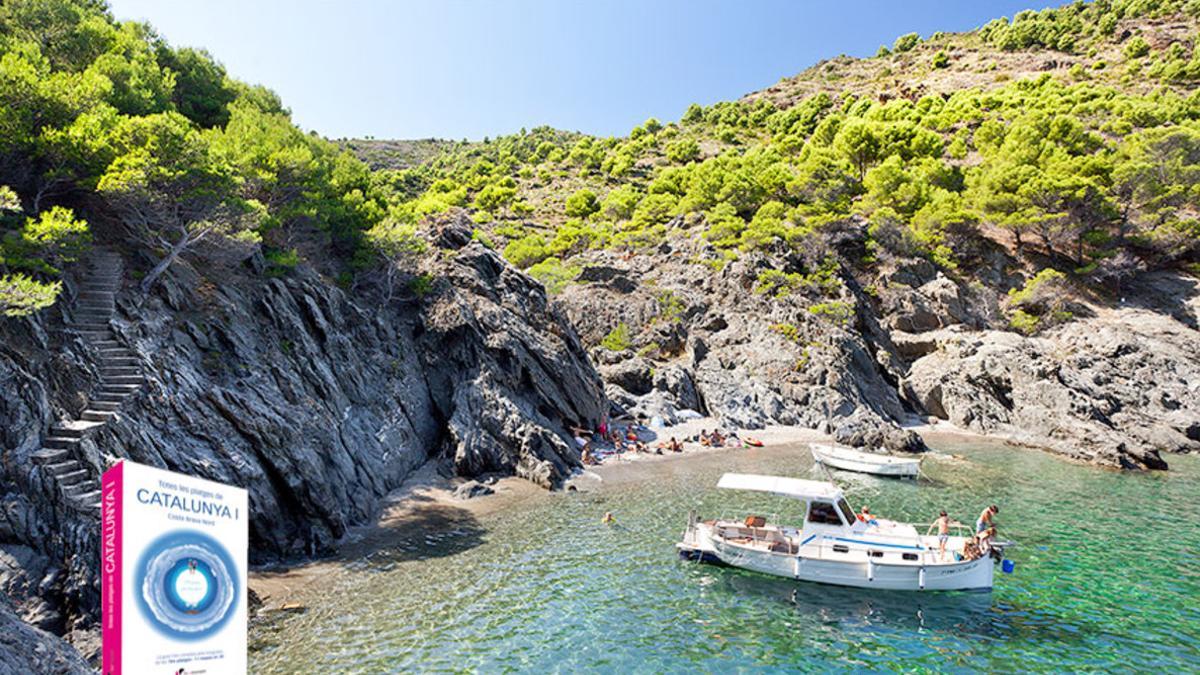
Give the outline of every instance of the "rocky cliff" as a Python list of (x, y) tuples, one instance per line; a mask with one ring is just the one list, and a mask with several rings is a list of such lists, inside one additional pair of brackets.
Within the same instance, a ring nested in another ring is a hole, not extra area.
[[(115, 459), (124, 458), (246, 487), (250, 492), (253, 560), (327, 551), (352, 524), (366, 522), (378, 512), (381, 498), (427, 460), (444, 456), (462, 476), (495, 471), (518, 474), (551, 488), (580, 463), (565, 425), (597, 423), (606, 407), (600, 382), (569, 322), (549, 308), (541, 286), (451, 226), (422, 266), (431, 281), (421, 294), (386, 306), (361, 293), (354, 297), (304, 268), (274, 279), (252, 269), (229, 272), (175, 266), (150, 298), (119, 291), (111, 325), (117, 340), (140, 360), (141, 388), (125, 399), (109, 423), (90, 429), (69, 451), (93, 478)], [(72, 301), (68, 300), (34, 318), (0, 322), (0, 429), (3, 457), (0, 487), (0, 582), (21, 617), (44, 630), (68, 635), (87, 653), (95, 651), (97, 510), (74, 507), (56, 486), (53, 467), (33, 461), (55, 422), (79, 417), (100, 383), (99, 352), (63, 323)], [(126, 252), (133, 269), (143, 263)]]
[(826, 273), (813, 274), (818, 265), (795, 252), (743, 254), (731, 262), (697, 237), (676, 237), (647, 255), (620, 255), (602, 251), (583, 254), (578, 279), (557, 297), (588, 344), (599, 345), (591, 351), (613, 402), (642, 417), (660, 416), (669, 421), (688, 408), (714, 416), (726, 427), (754, 429), (769, 424), (827, 425), (843, 443), (919, 451), (924, 443), (904, 426), (938, 417), (968, 430), (995, 435), (1101, 465), (1137, 469), (1165, 469), (1162, 453), (1200, 451), (1200, 333), (1195, 329), (1200, 296), (1195, 279), (1170, 272), (1145, 273), (1116, 297), (1104, 289), (1075, 289), (1078, 318), (1030, 337), (1011, 330), (1003, 309), (1007, 290), (1023, 283), (1020, 263), (997, 246), (982, 252), (973, 268), (951, 278), (922, 259), (887, 258), (872, 265), (858, 265), (865, 233), (851, 223), (831, 234), (819, 255)]

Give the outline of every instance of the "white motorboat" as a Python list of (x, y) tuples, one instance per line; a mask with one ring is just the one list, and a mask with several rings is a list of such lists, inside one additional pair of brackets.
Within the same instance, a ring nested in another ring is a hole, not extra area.
[(765, 517), (752, 515), (742, 520), (699, 520), (691, 513), (682, 541), (676, 545), (682, 557), (725, 564), (776, 576), (835, 585), (896, 590), (989, 590), (993, 584), (994, 565), (1002, 559), (1004, 544), (985, 543), (985, 550), (978, 552), (973, 536), (949, 536), (943, 556), (939, 551), (939, 537), (920, 534), (914, 525), (881, 519), (865, 522), (857, 519), (839, 487), (831, 483), (783, 477), (727, 473), (719, 480), (718, 488), (763, 492), (803, 501), (803, 522), (795, 526), (768, 522)]
[(864, 452), (825, 443), (810, 443), (810, 449), (815, 462), (834, 468), (850, 471), (890, 477), (918, 478), (921, 460), (917, 458), (905, 458), (882, 454)]

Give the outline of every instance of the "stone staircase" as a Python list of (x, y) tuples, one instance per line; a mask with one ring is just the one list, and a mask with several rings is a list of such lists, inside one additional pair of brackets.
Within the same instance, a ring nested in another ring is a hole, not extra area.
[(80, 461), (79, 443), (90, 433), (115, 418), (122, 402), (141, 387), (143, 379), (136, 354), (119, 343), (111, 325), (116, 293), (119, 289), (123, 270), (121, 257), (115, 252), (99, 249), (91, 255), (67, 328), (79, 334), (99, 352), (100, 368), (100, 382), (79, 419), (66, 421), (52, 426), (41, 450), (34, 453), (33, 459), (45, 467), (64, 497), (64, 503), (78, 510), (93, 510), (99, 507), (101, 497), (99, 478), (88, 465)]

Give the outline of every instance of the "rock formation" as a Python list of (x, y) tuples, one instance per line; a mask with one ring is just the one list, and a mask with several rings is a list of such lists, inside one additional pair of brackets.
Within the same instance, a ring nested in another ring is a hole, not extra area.
[[(175, 265), (152, 296), (142, 299), (124, 288), (116, 294), (111, 323), (82, 325), (69, 299), (35, 317), (0, 321), (0, 449), (0, 561), (0, 584), (20, 617), (93, 650), (99, 600), (96, 576), (98, 510), (64, 482), (63, 457), (46, 457), (47, 443), (87, 411), (104, 410), (104, 418), (80, 431), (65, 450), (90, 482), (114, 459), (124, 458), (245, 487), (250, 491), (252, 560), (327, 552), (352, 524), (367, 522), (377, 514), (382, 498), (429, 458), (448, 457), (459, 474), (514, 473), (551, 488), (580, 464), (566, 424), (596, 425), (606, 408), (601, 384), (570, 324), (547, 306), (543, 288), (481, 244), (461, 242), (432, 254), (423, 269), (434, 280), (428, 294), (370, 310), (309, 270), (299, 269), (281, 279), (244, 271), (199, 271)], [(109, 407), (112, 367), (135, 368), (141, 389), (129, 382), (128, 395)], [(124, 350), (119, 366), (108, 360), (111, 349)]]

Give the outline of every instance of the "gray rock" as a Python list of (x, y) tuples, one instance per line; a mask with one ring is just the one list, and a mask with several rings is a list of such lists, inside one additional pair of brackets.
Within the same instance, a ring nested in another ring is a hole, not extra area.
[(455, 489), (454, 493), (454, 497), (458, 499), (467, 499), (494, 494), (495, 490), (491, 487), (478, 481), (473, 480), (462, 484)]
[(7, 598), (0, 594), (0, 673), (52, 673), (65, 675), (84, 674), (90, 675), (94, 671), (75, 648), (60, 637), (25, 623), (16, 615)]
[(1200, 335), (1161, 313), (1130, 309), (1120, 314), (1075, 321), (1038, 338), (1027, 338), (1010, 332), (939, 333), (937, 351), (917, 359), (904, 383), (922, 408), (963, 428), (986, 433), (1003, 433), (1024, 442), (1104, 465), (1129, 468), (1166, 468), (1160, 452), (1200, 451), (1194, 427), (1200, 416), (1200, 390), (1190, 385), (1200, 380)]

